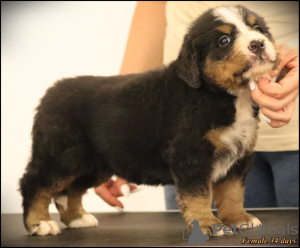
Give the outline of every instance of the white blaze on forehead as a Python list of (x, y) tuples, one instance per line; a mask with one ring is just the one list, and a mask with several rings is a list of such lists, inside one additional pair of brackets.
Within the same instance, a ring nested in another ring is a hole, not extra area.
[[(252, 30), (252, 28), (244, 23), (242, 10), (235, 7), (230, 6), (228, 7), (222, 7), (215, 9), (213, 13), (217, 19), (225, 23), (234, 25), (238, 31), (236, 39), (234, 43), (234, 50), (239, 51), (247, 58), (254, 56), (252, 52), (248, 48), (252, 40), (260, 40), (264, 42), (265, 46), (265, 51), (266, 55), (270, 61), (274, 62), (276, 60), (277, 54), (274, 44), (263, 34), (255, 30)], [(252, 69), (242, 75), (246, 78), (250, 78), (253, 75), (265, 74), (265, 72), (272, 69), (272, 64), (267, 62), (264, 66), (259, 63), (255, 63), (258, 65), (252, 67)]]
[(222, 7), (214, 10), (214, 14), (217, 18), (226, 23), (234, 24), (240, 33), (249, 31), (249, 27), (244, 23), (242, 15), (238, 9), (234, 7)]

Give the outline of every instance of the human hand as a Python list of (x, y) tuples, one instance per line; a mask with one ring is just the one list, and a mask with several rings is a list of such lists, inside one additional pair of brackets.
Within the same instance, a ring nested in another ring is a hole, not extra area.
[(262, 118), (273, 128), (278, 128), (287, 125), (290, 121), (292, 117), (294, 111), (295, 105), (295, 100), (299, 93), (299, 52), (296, 50), (290, 48), (286, 45), (280, 45), (280, 55), (281, 61), (278, 67), (278, 70), (273, 71), (269, 74), (271, 78), (276, 77), (285, 66), (291, 70), (278, 83), (270, 81), (264, 77), (258, 79), (256, 88), (254, 82), (249, 83), (250, 88), (252, 97), (255, 102), (260, 105), (261, 110), (262, 114)]
[(130, 184), (125, 180), (121, 178), (117, 177), (116, 180), (110, 179), (108, 182), (104, 183), (99, 186), (94, 188), (96, 194), (99, 196), (106, 202), (110, 205), (115, 207), (124, 208), (122, 203), (117, 199), (117, 197), (124, 196), (128, 197), (131, 191), (135, 190), (138, 188), (135, 186)]

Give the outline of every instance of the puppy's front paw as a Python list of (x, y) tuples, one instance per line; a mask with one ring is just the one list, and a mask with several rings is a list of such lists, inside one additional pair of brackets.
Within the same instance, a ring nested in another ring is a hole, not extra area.
[(193, 226), (199, 223), (199, 225), (200, 229), (203, 234), (207, 234), (210, 236), (218, 236), (229, 235), (233, 234), (232, 231), (228, 231), (224, 232), (223, 227), (224, 226), (222, 222), (217, 218), (215, 217), (214, 217), (207, 219), (203, 220), (199, 220), (199, 222), (196, 222), (192, 221), (189, 225), (190, 229), (193, 229), (193, 233), (199, 231), (197, 226)]
[(90, 227), (94, 227), (98, 225), (98, 221), (93, 215), (89, 214), (84, 214), (79, 218), (72, 220), (68, 225), (68, 227), (73, 228), (79, 228)]
[(34, 236), (41, 235), (41, 236), (50, 235), (56, 235), (60, 233), (60, 229), (58, 225), (55, 221), (51, 220), (52, 221), (41, 221), (37, 224), (31, 226), (30, 229), (30, 234)]
[(259, 226), (262, 224), (260, 220), (256, 217), (252, 215), (248, 214), (249, 216), (248, 215), (247, 221), (246, 221), (241, 224), (237, 225), (240, 229), (252, 228), (252, 225), (255, 229), (258, 225)]
[(203, 234), (208, 234), (210, 236), (218, 236), (231, 235), (234, 233), (231, 230), (229, 231), (224, 232), (224, 228), (223, 230), (224, 225), (222, 223), (221, 227), (220, 225), (204, 226), (200, 226), (200, 229), (203, 230)]
[(222, 218), (222, 220), (224, 223), (225, 224), (232, 227), (235, 225), (237, 228), (242, 229), (252, 228), (252, 224), (254, 228), (260, 225), (261, 225), (261, 221), (256, 217), (252, 215), (245, 212), (245, 213), (238, 214), (234, 214), (231, 216), (226, 218)]

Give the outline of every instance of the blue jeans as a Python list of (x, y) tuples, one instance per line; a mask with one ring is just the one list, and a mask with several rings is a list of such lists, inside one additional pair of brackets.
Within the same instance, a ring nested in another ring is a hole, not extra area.
[[(284, 152), (255, 152), (255, 161), (252, 168), (247, 177), (245, 183), (245, 194), (244, 207), (248, 208), (253, 207), (299, 207), (299, 151), (288, 151)], [(174, 209), (178, 209), (176, 198), (175, 186), (168, 185), (164, 187), (166, 208), (167, 210)]]

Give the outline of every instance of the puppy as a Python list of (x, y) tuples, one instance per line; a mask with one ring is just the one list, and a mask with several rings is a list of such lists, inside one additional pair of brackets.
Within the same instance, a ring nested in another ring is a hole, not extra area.
[[(278, 50), (263, 18), (242, 6), (228, 6), (208, 10), (193, 23), (186, 35), (178, 58), (167, 67), (139, 74), (106, 77), (84, 76), (60, 80), (48, 90), (37, 108), (32, 133), (32, 155), (25, 172), (20, 181), (20, 190), (23, 197), (24, 219), (25, 227), (31, 235), (41, 235), (58, 234), (60, 230), (56, 222), (49, 216), (48, 207), (53, 197), (62, 220), (69, 227), (92, 227), (98, 224), (96, 218), (86, 212), (82, 206), (82, 196), (88, 188), (100, 185), (108, 180), (114, 174), (136, 184), (161, 185), (175, 184), (178, 196), (178, 204), (188, 224), (195, 219), (199, 220), (201, 232), (212, 235), (212, 228), (215, 223), (228, 225), (261, 224), (257, 218), (247, 213), (243, 208), (244, 181), (253, 161), (253, 151), (258, 123), (258, 105), (252, 101), (248, 83), (275, 69), (279, 62)], [(214, 197), (219, 219), (215, 217), (210, 209)], [(224, 235), (222, 230), (215, 235)]]

